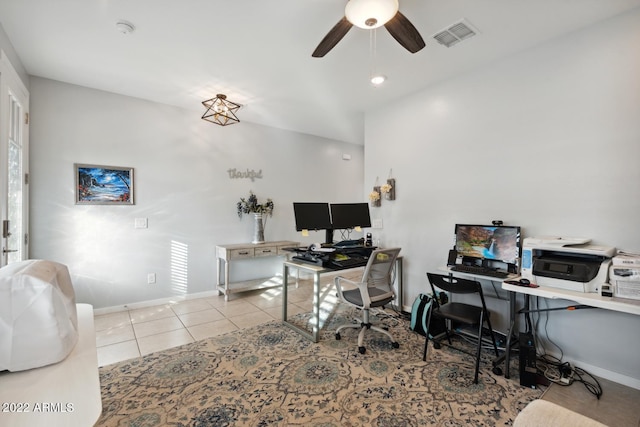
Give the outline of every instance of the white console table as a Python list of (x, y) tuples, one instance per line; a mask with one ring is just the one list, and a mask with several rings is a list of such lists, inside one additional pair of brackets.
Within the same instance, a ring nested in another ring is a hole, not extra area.
[(79, 335), (77, 344), (65, 359), (55, 364), (18, 372), (0, 372), (0, 426), (9, 426), (13, 427), (24, 426), (34, 427), (39, 426), (93, 426), (98, 419), (102, 411), (101, 394), (99, 378), (93, 312), (92, 306), (87, 304), (77, 304), (78, 328)]
[(230, 266), (234, 261), (278, 256), (285, 257), (291, 254), (283, 249), (299, 246), (299, 242), (291, 241), (275, 241), (256, 244), (249, 243), (220, 245), (216, 246), (217, 270), (217, 290), (225, 296), (225, 300), (228, 300), (230, 294), (232, 293), (278, 286), (283, 284), (270, 281), (271, 277), (261, 278), (232, 283), (229, 282), (230, 272)]

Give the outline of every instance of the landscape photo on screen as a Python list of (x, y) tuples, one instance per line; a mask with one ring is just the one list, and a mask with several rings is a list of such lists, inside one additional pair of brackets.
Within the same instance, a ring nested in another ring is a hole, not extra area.
[(503, 261), (513, 263), (519, 257), (519, 229), (515, 227), (480, 226), (476, 225), (458, 225), (456, 232), (456, 250), (460, 255), (469, 257)]

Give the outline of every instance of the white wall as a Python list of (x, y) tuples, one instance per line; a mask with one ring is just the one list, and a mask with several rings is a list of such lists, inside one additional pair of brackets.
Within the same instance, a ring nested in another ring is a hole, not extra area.
[[(383, 219), (384, 229), (374, 230), (385, 246), (401, 245), (405, 259), (405, 306), (427, 288), (426, 271), (436, 271), (445, 264), (447, 251), (453, 244), (454, 223), (489, 223), (495, 219), (523, 227), (525, 236), (551, 235), (586, 236), (598, 243), (640, 253), (640, 49), (640, 9), (631, 13), (540, 46), (464, 76), (446, 82), (367, 115), (365, 133), (365, 195), (378, 177), (385, 178), (391, 167), (397, 182), (397, 199), (373, 210), (372, 217)], [(640, 317), (597, 310), (549, 314), (548, 335), (563, 348), (566, 356), (617, 380), (640, 387)], [(474, 49), (472, 40), (453, 49)]]
[(29, 88), (29, 79), (28, 75), (25, 70), (23, 65), (1, 24), (0, 25), (0, 49), (6, 54), (8, 59), (20, 78), (27, 89)]
[[(88, 302), (98, 308), (214, 290), (215, 280), (215, 244), (251, 242), (252, 224), (250, 216), (239, 219), (236, 213), (236, 202), (253, 190), (261, 202), (271, 197), (275, 204), (274, 216), (267, 221), (265, 236), (267, 240), (297, 239), (307, 243), (325, 239), (322, 232), (303, 239), (295, 230), (292, 205), (294, 201), (350, 202), (363, 200), (363, 147), (244, 122), (228, 127), (221, 127), (202, 120), (197, 114), (177, 108), (31, 76), (31, 257), (50, 259), (69, 265), (78, 302)], [(134, 167), (135, 206), (82, 206), (74, 204), (74, 163)], [(235, 279), (260, 275), (259, 269), (266, 268), (281, 273), (282, 264), (271, 260), (245, 265)], [(231, 179), (227, 171), (232, 168), (262, 170), (263, 179)], [(180, 251), (187, 248), (187, 283), (176, 277), (183, 267)], [(149, 229), (134, 229), (134, 218), (148, 218)], [(147, 273), (157, 273), (157, 284), (147, 285)], [(343, 152), (352, 156), (350, 161), (341, 160)]]

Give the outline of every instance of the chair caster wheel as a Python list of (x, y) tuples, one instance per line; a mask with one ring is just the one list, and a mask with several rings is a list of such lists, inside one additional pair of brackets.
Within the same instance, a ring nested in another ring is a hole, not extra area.
[(341, 340), (341, 336), (340, 333), (336, 333), (335, 335), (335, 339), (337, 340)]
[(440, 349), (441, 347), (440, 343), (434, 341), (433, 343), (433, 347), (436, 349)]
[(494, 367), (493, 367), (492, 371), (495, 375), (499, 375), (499, 376), (503, 375), (503, 371), (500, 367), (496, 366)]
[(358, 350), (360, 354), (365, 354), (366, 350), (365, 347), (359, 347)]
[(400, 346), (398, 342), (393, 342), (392, 345), (393, 348), (399, 348), (399, 346)]

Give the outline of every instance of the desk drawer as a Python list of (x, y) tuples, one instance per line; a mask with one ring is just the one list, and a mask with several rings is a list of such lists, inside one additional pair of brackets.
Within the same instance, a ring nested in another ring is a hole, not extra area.
[(269, 256), (273, 256), (277, 255), (277, 247), (275, 246), (270, 246), (266, 247), (263, 247), (255, 248), (255, 255), (256, 257)]
[(240, 249), (233, 249), (229, 251), (229, 255), (230, 259), (248, 258), (256, 256), (255, 255), (254, 248), (242, 248)]

